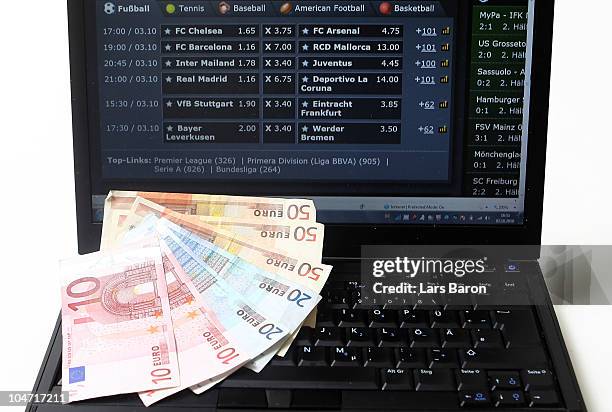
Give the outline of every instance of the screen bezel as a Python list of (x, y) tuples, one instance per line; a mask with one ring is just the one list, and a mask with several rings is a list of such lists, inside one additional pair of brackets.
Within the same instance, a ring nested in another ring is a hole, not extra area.
[[(554, 6), (554, 0), (536, 0), (535, 6), (530, 113), (528, 137), (528, 155), (525, 195), (524, 221), (522, 225), (371, 225), (326, 224), (324, 257), (359, 257), (361, 245), (388, 244), (498, 244), (533, 245), (540, 244), (542, 221), (546, 144), (547, 135)], [(68, 9), (72, 98), (74, 154), (76, 204), (79, 252), (86, 253), (98, 250), (102, 225), (92, 223), (92, 198), (90, 142), (90, 122), (87, 87), (87, 74), (85, 0), (68, 0)], [(279, 192), (272, 189), (274, 183), (256, 184), (250, 183), (238, 184), (229, 191), (226, 183), (186, 183), (182, 184), (149, 181), (123, 184), (116, 189), (158, 191), (214, 193), (253, 195), (299, 195), (299, 193)]]

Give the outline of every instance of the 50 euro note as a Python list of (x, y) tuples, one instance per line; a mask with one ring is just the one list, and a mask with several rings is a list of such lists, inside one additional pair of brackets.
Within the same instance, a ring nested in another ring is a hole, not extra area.
[(136, 197), (144, 198), (182, 214), (206, 216), (244, 218), (254, 221), (266, 222), (287, 220), (306, 221), (316, 221), (316, 209), (312, 200), (238, 196), (149, 192), (123, 191), (110, 191), (105, 203), (105, 214), (109, 211), (124, 209), (129, 209)]
[[(299, 250), (302, 256), (320, 262), (322, 254), (324, 235), (324, 225), (316, 222), (297, 222), (293, 221), (259, 222), (241, 218), (205, 216), (193, 216), (193, 221), (217, 227), (229, 232), (235, 233), (242, 237), (249, 238), (271, 248), (279, 248), (285, 250)], [(147, 216), (152, 213), (160, 217), (164, 216), (173, 211), (146, 199), (138, 197), (134, 201), (129, 212), (122, 210), (110, 214), (110, 223), (103, 228), (103, 239), (104, 247), (109, 247), (117, 243), (124, 237), (126, 233), (134, 228)]]
[(60, 262), (61, 277), (63, 354), (62, 367), (62, 389), (69, 392), (69, 402), (103, 396), (177, 386), (181, 383), (170, 311), (167, 288), (159, 245), (115, 250), (111, 253), (99, 252)]
[[(135, 214), (146, 217), (141, 222), (135, 225), (133, 229), (138, 229), (136, 237), (143, 236), (153, 231), (156, 223), (155, 218), (166, 220), (170, 228), (180, 228), (184, 230), (174, 230), (181, 235), (180, 239), (185, 243), (193, 235), (194, 240), (201, 239), (219, 248), (228, 252), (237, 259), (241, 259), (268, 272), (277, 274), (319, 293), (331, 273), (332, 266), (320, 263), (320, 259), (304, 257), (299, 248), (283, 249), (279, 247), (263, 244), (256, 239), (241, 236), (217, 226), (211, 225), (203, 222), (197, 217), (180, 214), (151, 202), (140, 202), (135, 204), (136, 210), (132, 210)], [(205, 254), (209, 250), (204, 250), (199, 256), (217, 272), (221, 273), (232, 263), (232, 259), (213, 260)]]
[(165, 258), (166, 269), (172, 272), (171, 276), (180, 283), (171, 281), (170, 297), (174, 303), (175, 293), (185, 293), (187, 287), (190, 295), (196, 298), (197, 309), (193, 307), (193, 301), (179, 299), (172, 312), (176, 336), (179, 361), (181, 369), (181, 387), (158, 390), (139, 394), (144, 403), (148, 405), (204, 380), (214, 379), (222, 374), (226, 375), (273, 346), (287, 335), (289, 329), (283, 319), (278, 318), (279, 303), (266, 301), (262, 297), (250, 296), (242, 296), (236, 292), (208, 266), (197, 258), (186, 246), (171, 233), (159, 233)]
[(122, 243), (120, 241), (125, 230), (125, 221), (131, 214), (129, 209), (125, 210), (124, 209), (116, 210), (106, 210), (105, 208), (100, 245), (100, 250), (108, 250)]

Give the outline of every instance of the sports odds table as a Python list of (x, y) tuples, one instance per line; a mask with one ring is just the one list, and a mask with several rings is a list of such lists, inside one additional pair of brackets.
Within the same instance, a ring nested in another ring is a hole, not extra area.
[[(179, 1), (107, 2), (99, 0), (94, 12), (98, 50), (88, 58), (97, 60), (98, 102), (99, 139), (105, 177), (109, 178), (137, 177), (146, 178), (221, 178), (371, 180), (450, 183), (459, 161), (465, 177), (462, 190), (472, 196), (516, 196), (519, 184), (526, 43), (526, 6), (494, 6), (475, 4), (462, 10), (455, 1)], [(504, 132), (501, 141), (493, 132)]]

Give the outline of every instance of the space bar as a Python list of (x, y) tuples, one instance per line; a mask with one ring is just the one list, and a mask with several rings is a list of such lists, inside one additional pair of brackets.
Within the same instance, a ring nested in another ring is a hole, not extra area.
[(268, 366), (258, 374), (243, 367), (220, 384), (221, 387), (230, 388), (252, 388), (309, 389), (378, 389), (376, 370), (372, 368), (358, 368), (302, 367)]

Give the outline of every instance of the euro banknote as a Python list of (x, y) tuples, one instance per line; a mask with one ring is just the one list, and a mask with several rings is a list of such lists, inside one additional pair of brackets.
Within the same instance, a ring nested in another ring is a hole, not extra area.
[[(126, 374), (137, 374), (136, 384), (123, 384), (120, 378), (104, 385), (92, 378), (92, 386), (67, 387), (85, 374), (84, 367), (70, 365), (72, 375), (65, 373), (66, 389), (75, 395), (71, 400), (137, 391), (145, 406), (150, 405), (188, 387), (198, 394), (217, 384), (243, 366), (259, 372), (278, 353), (282, 355), (297, 333), (305, 318), (313, 318), (321, 289), (330, 275), (331, 266), (321, 264), (324, 226), (316, 222), (316, 210), (310, 200), (113, 191), (107, 197), (100, 255), (106, 258), (95, 267), (102, 268), (115, 264), (125, 251), (148, 251), (154, 259), (157, 285), (143, 284), (140, 277), (129, 282), (126, 288), (113, 287), (104, 295), (129, 300), (132, 295), (150, 297), (145, 293), (153, 293), (164, 310), (153, 313), (156, 319), (164, 315), (166, 343), (160, 353), (164, 360), (171, 356), (173, 374), (160, 376), (158, 371), (153, 371), (153, 381), (141, 383), (138, 368), (130, 368)], [(130, 353), (147, 352), (148, 340), (140, 339), (126, 346)], [(109, 353), (124, 362), (122, 346), (114, 346), (116, 353)], [(141, 311), (145, 306), (137, 299), (131, 306)], [(72, 346), (65, 344), (65, 350), (72, 351)], [(65, 352), (64, 357), (69, 360), (71, 354)], [(97, 370), (87, 366), (87, 372)]]
[[(298, 242), (289, 242), (277, 237), (266, 242), (259, 238), (244, 236), (236, 236), (236, 225), (218, 226), (215, 234), (214, 226), (191, 216), (178, 213), (171, 209), (142, 198), (134, 197), (137, 192), (114, 192), (109, 193), (106, 205), (102, 244), (106, 248), (118, 243), (125, 230), (131, 229), (138, 224), (140, 217), (152, 214), (165, 217), (210, 241), (214, 241), (233, 254), (239, 254), (248, 261), (269, 271), (281, 274), (319, 293), (331, 271), (331, 265), (321, 265), (323, 234), (323, 226), (304, 226), (305, 222), (296, 223), (288, 222), (289, 232), (298, 233), (305, 238)], [(316, 308), (305, 321), (305, 325), (314, 326), (316, 315)], [(112, 222), (132, 222), (120, 227), (113, 226)], [(129, 207), (133, 213), (130, 217), (125, 218), (125, 210)], [(112, 214), (111, 207), (118, 207), (118, 216)], [(280, 354), (284, 355), (288, 348), (288, 344), (282, 348)], [(162, 197), (169, 194), (154, 194), (146, 195)], [(269, 201), (279, 201), (279, 199), (269, 199)], [(175, 195), (180, 198), (187, 195)], [(263, 203), (264, 198), (257, 199)], [(213, 219), (207, 216), (203, 219)], [(203, 197), (207, 195), (196, 195)]]
[[(281, 317), (292, 334), (297, 332), (305, 319), (317, 305), (320, 300), (318, 293), (297, 284), (283, 277), (264, 271), (202, 239), (190, 235), (184, 244), (199, 256), (205, 256), (205, 261), (216, 262), (232, 262), (225, 266), (218, 272), (233, 290), (258, 302), (265, 302), (264, 307), (277, 307), (277, 315)], [(272, 347), (248, 364), (247, 367), (257, 372), (261, 371), (269, 362), (281, 347), (283, 341)], [(172, 231), (177, 237), (181, 238), (186, 235), (183, 229), (164, 219), (160, 219), (157, 225), (159, 232)]]
[[(322, 254), (324, 235), (324, 225), (316, 222), (310, 222), (282, 221), (260, 222), (242, 218), (206, 216), (198, 216), (197, 219), (204, 224), (211, 225), (253, 240), (268, 247), (286, 250), (300, 250), (302, 257), (320, 261)], [(120, 242), (125, 233), (137, 226), (142, 219), (152, 213), (162, 216), (173, 210), (139, 197), (134, 200), (129, 211), (123, 209), (109, 213), (103, 227), (103, 234), (102, 238), (103, 248), (108, 248)], [(198, 222), (194, 216), (194, 222)]]
[(142, 392), (139, 395), (144, 404), (148, 406), (187, 387), (204, 380), (209, 380), (239, 368), (255, 355), (244, 337), (249, 335), (246, 324), (234, 323), (225, 318), (231, 314), (222, 311), (228, 307), (210, 307), (203, 298), (165, 243), (162, 242), (163, 267), (168, 281), (168, 292), (181, 376), (181, 385), (176, 387)]
[(182, 214), (224, 217), (245, 218), (255, 221), (269, 222), (273, 220), (316, 221), (316, 210), (312, 200), (235, 196), (195, 194), (123, 191), (111, 191), (106, 199), (105, 210), (129, 209), (133, 201), (137, 197), (145, 198)]
[[(167, 245), (171, 253), (190, 279), (202, 298), (204, 306), (211, 309), (221, 324), (225, 325), (230, 324), (234, 327), (241, 327), (240, 341), (244, 342), (249, 351), (250, 360), (274, 347), (284, 339), (291, 328), (288, 323), (292, 318), (294, 323), (299, 322), (295, 315), (300, 312), (300, 303), (304, 304), (304, 294), (299, 296), (302, 301), (292, 300), (296, 295), (287, 296), (285, 300), (270, 298), (274, 291), (262, 293), (239, 294), (222, 278), (196, 256), (172, 233), (160, 231), (159, 235), (162, 242)], [(219, 374), (205, 376), (197, 382), (189, 381), (188, 386), (214, 378)], [(232, 364), (223, 377), (232, 372), (240, 365)], [(303, 304), (302, 316), (306, 315), (310, 309)], [(176, 390), (164, 391), (169, 395)], [(314, 299), (313, 305), (318, 301)]]
[[(148, 215), (142, 222), (129, 233), (125, 240), (135, 241), (140, 238), (150, 236), (154, 233), (163, 233), (170, 231), (176, 236), (192, 251), (225, 279), (232, 288), (245, 296), (271, 290), (276, 292), (269, 297), (276, 298), (288, 295), (287, 299), (297, 301), (301, 310), (292, 313), (283, 313), (283, 319), (290, 325), (291, 338), (287, 340), (287, 346), (292, 342), (305, 319), (314, 309), (320, 299), (318, 295), (320, 291), (319, 286), (315, 291), (302, 286), (303, 281), (299, 283), (285, 277), (265, 271), (251, 264), (239, 256), (233, 255), (164, 218), (158, 218), (153, 215)], [(256, 371), (260, 371), (283, 346), (282, 342), (264, 354), (246, 366)], [(286, 353), (278, 353), (282, 356)], [(311, 298), (316, 296), (315, 301)]]
[[(181, 240), (186, 241), (191, 235), (196, 239), (203, 239), (218, 246), (234, 255), (270, 272), (279, 274), (318, 293), (321, 291), (331, 272), (332, 266), (321, 264), (320, 256), (309, 259), (301, 255), (301, 249), (296, 247), (287, 252), (277, 248), (260, 244), (255, 240), (238, 236), (231, 232), (204, 223), (196, 217), (180, 214), (149, 201), (136, 199), (132, 211), (135, 215), (150, 217), (150, 216), (163, 217), (185, 230), (181, 232)], [(221, 259), (207, 260), (205, 249), (201, 254), (203, 259), (213, 266), (214, 271), (222, 272), (225, 265), (232, 262)], [(290, 345), (297, 335), (298, 330), (292, 332), (290, 337), (280, 346), (278, 354), (283, 357), (287, 352)], [(316, 319), (316, 309), (303, 321), (306, 326), (314, 327)], [(143, 225), (139, 228), (146, 231), (149, 225)]]
[[(222, 276), (232, 288), (245, 296), (274, 300), (282, 299), (289, 310), (278, 312), (289, 328), (292, 335), (298, 332), (304, 320), (316, 306), (320, 299), (319, 292), (307, 289), (288, 279), (262, 270), (254, 266), (237, 256), (232, 255), (165, 219), (158, 219), (156, 226), (159, 233), (170, 231), (180, 239), (188, 248), (199, 256), (206, 262), (210, 262), (214, 270)], [(283, 342), (280, 342), (246, 366), (257, 372), (261, 371), (273, 357), (281, 349)], [(295, 301), (296, 306), (287, 304)], [(279, 353), (282, 357), (285, 353)], [(290, 339), (289, 344), (294, 340)]]
[(63, 350), (62, 371), (63, 390), (69, 392), (68, 401), (74, 401), (115, 394), (135, 392), (157, 388), (177, 387), (180, 383), (180, 375), (160, 246), (140, 246), (108, 252), (101, 252), (62, 261), (60, 265), (61, 277)]
[[(299, 248), (286, 250), (273, 246), (263, 245), (255, 239), (239, 236), (234, 233), (212, 225), (207, 224), (201, 221), (197, 217), (180, 214), (151, 202), (138, 202), (138, 211), (131, 210), (139, 215), (161, 217), (182, 228), (182, 238), (183, 242), (192, 235), (196, 239), (202, 239), (266, 271), (279, 274), (318, 293), (326, 282), (332, 269), (330, 265), (321, 264), (320, 259), (303, 257)], [(214, 270), (221, 272), (224, 266), (220, 267), (212, 265)]]

